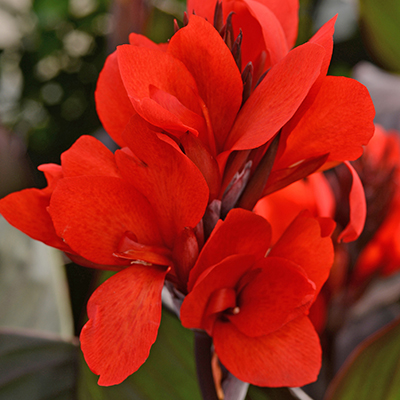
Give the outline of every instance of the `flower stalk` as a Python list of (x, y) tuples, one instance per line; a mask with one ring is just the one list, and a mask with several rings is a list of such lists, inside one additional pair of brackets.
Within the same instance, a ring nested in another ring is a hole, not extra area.
[(205, 331), (195, 330), (195, 352), (196, 368), (198, 380), (201, 392), (204, 400), (220, 400), (216, 392), (212, 371), (211, 364), (211, 353), (212, 339)]

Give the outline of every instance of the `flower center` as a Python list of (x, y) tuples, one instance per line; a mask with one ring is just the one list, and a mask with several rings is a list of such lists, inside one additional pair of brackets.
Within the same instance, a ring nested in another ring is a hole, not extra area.
[(209, 300), (206, 310), (205, 315), (210, 316), (216, 314), (222, 314), (221, 317), (233, 314), (235, 315), (239, 313), (240, 309), (237, 304), (236, 297), (236, 291), (231, 288), (222, 288), (213, 292)]

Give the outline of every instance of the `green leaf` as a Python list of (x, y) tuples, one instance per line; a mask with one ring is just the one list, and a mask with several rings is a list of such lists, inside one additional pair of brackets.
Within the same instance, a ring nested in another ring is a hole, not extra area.
[(8, 332), (3, 329), (0, 333), (0, 398), (14, 400), (72, 400), (76, 399), (75, 388), (77, 359), (78, 349), (76, 343), (64, 341), (60, 339), (30, 336), (22, 333)]
[(97, 386), (97, 376), (92, 373), (82, 360), (79, 396), (79, 400), (89, 400), (93, 399), (100, 400), (128, 399), (139, 400), (169, 399), (180, 400), (197, 400), (201, 399), (196, 377), (193, 348), (193, 333), (189, 330), (182, 327), (177, 317), (165, 309), (162, 315), (161, 324), (157, 339), (151, 350), (149, 358), (139, 370), (119, 385), (108, 387)]
[(375, 59), (386, 68), (392, 71), (400, 72), (400, 41), (398, 40), (400, 36), (400, 2), (397, 0), (360, 0), (360, 19), (361, 27), (367, 48)]
[(354, 352), (340, 371), (332, 383), (328, 390), (325, 400), (368, 400), (372, 399), (387, 400), (396, 400), (400, 398), (400, 320), (399, 319), (363, 342)]

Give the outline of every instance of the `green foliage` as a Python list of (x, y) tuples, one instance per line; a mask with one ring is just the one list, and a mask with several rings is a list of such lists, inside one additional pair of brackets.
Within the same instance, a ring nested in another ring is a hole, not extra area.
[(375, 0), (360, 0), (360, 20), (362, 31), (364, 35), (365, 43), (367, 48), (376, 61), (389, 70), (396, 72), (400, 72), (400, 27), (399, 23), (400, 17), (400, 2), (396, 0), (387, 0), (383, 1)]
[(45, 400), (49, 399), (56, 400), (71, 400), (75, 398), (76, 378), (76, 364), (78, 348), (75, 343), (63, 341), (59, 339), (52, 339), (13, 332), (0, 331), (0, 398), (14, 400)]
[(400, 400), (400, 320), (397, 321), (368, 339), (357, 348), (354, 353), (349, 359), (332, 384), (325, 400), (368, 400), (372, 399), (387, 400)]
[(296, 398), (290, 392), (287, 388), (263, 388), (251, 386), (247, 395), (246, 400), (295, 400)]

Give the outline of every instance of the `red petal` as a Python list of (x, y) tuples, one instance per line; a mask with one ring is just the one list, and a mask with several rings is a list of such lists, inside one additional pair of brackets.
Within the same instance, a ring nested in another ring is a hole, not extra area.
[(253, 264), (255, 260), (254, 255), (242, 254), (237, 254), (228, 257), (214, 266), (210, 265), (208, 270), (198, 279), (194, 287), (184, 299), (180, 312), (181, 321), (183, 326), (190, 328), (208, 329), (213, 327), (206, 326), (208, 322), (205, 318), (212, 316), (206, 313), (211, 295), (219, 289), (234, 289), (237, 285), (240, 279), (244, 274)]
[(335, 199), (334, 195), (333, 190), (324, 174), (322, 173), (316, 173), (311, 175), (307, 179), (311, 190), (315, 199), (316, 210), (317, 208), (316, 214), (321, 217), (334, 217), (336, 205)]
[[(261, 37), (249, 37), (248, 30), (250, 24), (260, 24), (264, 41), (264, 47), (268, 54), (269, 58), (267, 65), (272, 66), (282, 59), (288, 53), (289, 49), (285, 34), (281, 24), (276, 15), (267, 7), (257, 1), (251, 0), (245, 0), (241, 1), (237, 1), (233, 3), (232, 11), (236, 12), (239, 17), (233, 19), (235, 26), (242, 27), (243, 31), (243, 51), (245, 54), (245, 46), (252, 47), (255, 42), (260, 41)], [(253, 17), (253, 21), (251, 23), (251, 19), (247, 18), (247, 21), (241, 21), (242, 14), (246, 14), (246, 10)], [(254, 59), (244, 60), (245, 64), (249, 61), (255, 61)]]
[(318, 44), (325, 48), (325, 55), (322, 63), (320, 75), (316, 80), (310, 90), (303, 102), (291, 120), (286, 125), (282, 133), (280, 145), (281, 149), (279, 148), (277, 160), (284, 149), (286, 144), (287, 137), (296, 126), (313, 103), (326, 77), (330, 63), (333, 49), (333, 41), (334, 27), (337, 17), (335, 16), (321, 27), (318, 31), (308, 42)]
[(284, 386), (297, 387), (316, 381), (321, 365), (321, 350), (318, 337), (311, 323), (307, 317), (300, 317), (287, 324), (277, 331), (268, 335), (252, 338), (243, 334), (230, 323), (217, 321), (214, 326), (213, 337), (215, 349), (222, 363), (234, 376), (243, 381), (259, 386), (277, 387)]
[(356, 171), (348, 161), (344, 163), (350, 172), (352, 176), (352, 184), (349, 197), (350, 209), (350, 220), (348, 224), (338, 237), (338, 241), (350, 242), (356, 240), (360, 235), (364, 227), (367, 212), (365, 195), (363, 186), (361, 181)]
[[(325, 163), (328, 157), (328, 154), (324, 154), (324, 155), (316, 157), (310, 158), (301, 162), (296, 163), (282, 169), (273, 169), (268, 179), (265, 187), (263, 193), (263, 197), (278, 190), (282, 189), (291, 184), (312, 174), (320, 169)], [(274, 168), (276, 164), (274, 164)], [(279, 147), (278, 152), (279, 154)]]
[(187, 9), (189, 16), (193, 14), (195, 14), (204, 18), (210, 22), (211, 24), (213, 23), (215, 6), (216, 1), (214, 0), (188, 0), (187, 3)]
[(111, 176), (120, 177), (114, 158), (113, 153), (109, 150), (98, 140), (90, 136), (81, 136), (72, 146), (72, 147), (61, 155), (61, 160), (63, 172), (66, 177), (83, 175), (104, 176)]
[(120, 146), (125, 146), (121, 136), (123, 130), (131, 117), (135, 112), (129, 99), (125, 88), (121, 78), (117, 57), (117, 52), (113, 52), (107, 59), (99, 77), (95, 94), (96, 106), (99, 117), (105, 129), (110, 135)]
[(52, 220), (47, 210), (50, 201), (51, 193), (46, 191), (46, 189), (41, 190), (37, 189), (26, 189), (19, 192), (13, 193), (0, 200), (0, 212), (9, 223), (32, 238), (43, 242), (48, 245), (67, 252), (73, 252), (68, 245), (66, 245), (56, 233)]
[(174, 237), (186, 227), (194, 228), (203, 216), (208, 200), (208, 187), (200, 171), (185, 155), (157, 137), (139, 118), (134, 118), (129, 125), (123, 137), (133, 153), (134, 159), (120, 150), (116, 154), (117, 163), (124, 178), (147, 198), (158, 217), (158, 225), (165, 242), (172, 246)]
[[(299, 2), (298, 0), (256, 0), (260, 3), (264, 5), (270, 9), (274, 13), (278, 19), (285, 33), (288, 45), (288, 48), (292, 48), (295, 44), (298, 32), (298, 24)], [(264, 27), (268, 30), (268, 25)]]
[(168, 52), (184, 63), (187, 68), (196, 81), (200, 96), (208, 110), (214, 135), (216, 140), (217, 148), (221, 149), (227, 135), (233, 123), (242, 101), (242, 81), (240, 72), (237, 67), (231, 53), (219, 34), (209, 23), (202, 18), (191, 15), (189, 23), (186, 27), (179, 30), (172, 38), (169, 43)]
[(374, 132), (373, 118), (375, 113), (373, 104), (366, 88), (356, 81), (348, 78), (330, 76), (325, 78), (316, 98), (296, 126), (291, 131), (290, 124), (282, 130), (283, 137), (287, 137), (286, 148), (282, 156), (276, 161), (275, 169), (284, 168), (305, 159), (329, 153), (328, 161), (336, 161), (353, 160), (362, 155), (362, 146), (367, 144)]
[(171, 251), (164, 246), (147, 245), (137, 242), (137, 237), (132, 231), (126, 231), (122, 237), (118, 245), (117, 250), (114, 254), (115, 256), (123, 259), (136, 261), (138, 260), (157, 265), (172, 265)]
[(178, 235), (175, 241), (173, 250), (174, 266), (174, 271), (178, 279), (178, 282), (181, 283), (181, 287), (179, 288), (182, 292), (186, 293), (186, 284), (187, 284), (190, 271), (193, 267), (198, 257), (199, 253), (199, 245), (197, 237), (192, 229), (186, 228)]
[(129, 42), (131, 45), (145, 47), (161, 51), (166, 51), (168, 45), (167, 43), (163, 43), (157, 44), (145, 36), (135, 33), (130, 33), (129, 38)]
[(183, 146), (185, 154), (189, 157), (202, 173), (208, 185), (210, 193), (209, 194), (209, 203), (219, 195), (221, 181), (218, 164), (213, 156), (209, 152), (201, 140), (189, 132), (188, 132), (181, 137), (181, 145)]
[(104, 386), (119, 384), (141, 366), (148, 357), (150, 349), (156, 338), (161, 317), (161, 293), (165, 277), (167, 271), (155, 267), (143, 266), (138, 265), (121, 271), (109, 279), (96, 290), (89, 300), (87, 308), (89, 320), (83, 328), (80, 336), (82, 349), (85, 359), (92, 371), (100, 376), (98, 383)]
[[(160, 128), (159, 130), (168, 132), (179, 138), (182, 133), (189, 131), (195, 135), (203, 138), (206, 137), (204, 133), (198, 131), (199, 126), (199, 122), (198, 118), (190, 118), (191, 121), (188, 121), (188, 118), (181, 119), (185, 111), (190, 111), (181, 104), (178, 99), (171, 95), (170, 95), (174, 100), (166, 108), (158, 102), (150, 98), (144, 98), (138, 101), (132, 100), (138, 114), (151, 125)], [(194, 125), (187, 125), (186, 122), (194, 122)]]
[[(306, 180), (300, 180), (282, 189), (260, 199), (253, 211), (267, 219), (273, 228), (272, 232), (273, 236), (273, 242), (274, 244), (295, 218), (302, 210), (306, 209), (310, 211), (314, 217), (333, 217), (335, 208), (335, 199), (331, 188), (323, 173), (317, 173), (310, 175)], [(324, 224), (328, 228), (332, 223), (324, 220)]]
[(266, 335), (277, 330), (290, 321), (302, 315), (310, 305), (315, 293), (315, 286), (296, 265), (285, 259), (274, 257), (268, 257), (257, 261), (242, 279), (239, 285), (244, 285), (243, 289), (237, 289), (238, 295), (236, 306), (240, 309), (237, 314), (228, 316), (229, 320), (244, 334), (251, 337)]
[[(176, 97), (168, 93), (153, 86), (150, 86), (149, 90), (150, 92), (151, 100), (153, 100), (160, 106), (164, 109), (176, 116), (181, 123), (193, 131), (196, 131), (200, 133), (205, 132), (207, 128), (205, 122), (204, 118), (185, 107)], [(147, 98), (146, 100), (150, 106), (150, 102)], [(147, 103), (144, 102), (143, 105)], [(180, 122), (175, 122), (178, 124)]]
[(328, 277), (333, 261), (334, 252), (332, 242), (330, 237), (321, 237), (321, 229), (317, 220), (313, 218), (308, 217), (307, 213), (301, 213), (292, 223), (283, 234), (276, 244), (271, 249), (269, 256), (273, 256), (285, 258), (293, 262), (303, 268), (307, 274), (308, 278), (316, 284), (316, 295)]
[[(241, 49), (242, 66), (244, 67), (250, 62), (252, 62), (254, 68), (253, 79), (253, 87), (265, 69), (270, 67), (269, 53), (266, 48), (266, 45), (263, 39), (263, 28), (257, 18), (251, 11), (245, 2), (229, 1), (228, 2), (224, 1), (223, 4), (224, 18), (226, 19), (230, 12), (234, 12), (232, 19), (234, 34), (236, 38), (242, 29), (243, 35)], [(271, 18), (273, 26), (278, 26), (279, 33), (276, 38), (279, 40), (281, 38), (282, 30), (275, 16), (270, 11), (269, 15)], [(279, 43), (273, 43), (273, 47), (276, 47)], [(271, 36), (274, 36), (273, 31)]]
[(323, 295), (323, 293), (320, 293), (316, 300), (310, 309), (309, 314), (309, 318), (319, 335), (323, 333), (326, 326), (327, 321), (328, 311), (327, 301)]
[(232, 209), (228, 214), (224, 222), (220, 222), (214, 229), (210, 237), (203, 248), (195, 265), (190, 274), (188, 288), (190, 291), (197, 279), (205, 270), (211, 266), (220, 262), (225, 258), (234, 254), (250, 254), (260, 258), (264, 256), (269, 247), (271, 238), (271, 229), (269, 223), (263, 218), (249, 211), (241, 209)]
[[(79, 177), (65, 178), (59, 182), (51, 198), (49, 210), (57, 233), (74, 251), (83, 257), (98, 264), (113, 265), (121, 265), (122, 262), (112, 255), (118, 251), (118, 244), (127, 230), (135, 233), (139, 243), (160, 246), (165, 246), (160, 236), (157, 217), (146, 198), (134, 188), (121, 179), (113, 177), (89, 176), (81, 176)], [(125, 261), (125, 265), (130, 263)]]
[(272, 243), (275, 244), (278, 239), (302, 210), (306, 209), (313, 211), (315, 206), (312, 202), (313, 198), (308, 186), (304, 181), (298, 181), (282, 189), (260, 199), (252, 211), (259, 215), (260, 215), (266, 219), (272, 226)]
[(322, 64), (320, 76), (314, 84), (310, 92), (305, 101), (310, 105), (314, 99), (328, 71), (332, 55), (333, 47), (333, 42), (334, 26), (337, 18), (337, 14), (321, 27), (318, 31), (308, 42), (318, 44), (325, 48), (325, 56)]
[(48, 186), (44, 189), (43, 188), (44, 192), (48, 193), (52, 193), (53, 190), (57, 183), (59, 179), (63, 178), (64, 174), (62, 167), (59, 165), (51, 163), (48, 164), (43, 164), (38, 167), (38, 170), (43, 172), (46, 178)]
[(98, 269), (110, 271), (119, 271), (124, 268), (125, 268), (125, 266), (97, 264), (82, 257), (78, 255), (69, 253), (65, 253), (68, 257), (72, 261), (77, 264), (85, 267)]
[(319, 74), (321, 65), (324, 55), (324, 48), (315, 44), (307, 43), (296, 48), (270, 70), (264, 79), (248, 99), (241, 110), (225, 145), (225, 150), (241, 150), (258, 147), (270, 140), (287, 121), (292, 117), (307, 94), (310, 88)]

